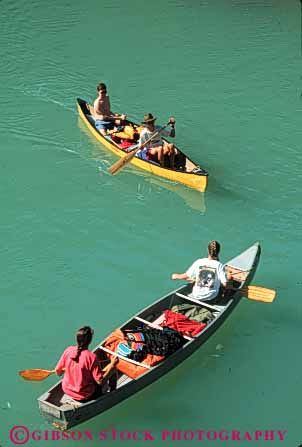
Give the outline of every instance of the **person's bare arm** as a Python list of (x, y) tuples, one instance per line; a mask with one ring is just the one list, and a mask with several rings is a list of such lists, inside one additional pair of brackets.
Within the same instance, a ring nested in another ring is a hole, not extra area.
[(102, 371), (103, 371), (104, 375), (103, 373), (102, 379), (97, 383), (101, 384), (110, 376), (114, 369), (116, 364), (117, 364), (118, 360), (119, 359), (115, 356), (114, 355), (111, 359), (109, 364), (104, 367)]
[(175, 125), (176, 121), (174, 117), (171, 117), (169, 123), (171, 127), (170, 134), (169, 136), (173, 138), (175, 137)]
[(190, 277), (185, 273), (173, 273), (171, 277), (174, 280), (180, 279), (181, 280), (194, 281), (194, 279)]

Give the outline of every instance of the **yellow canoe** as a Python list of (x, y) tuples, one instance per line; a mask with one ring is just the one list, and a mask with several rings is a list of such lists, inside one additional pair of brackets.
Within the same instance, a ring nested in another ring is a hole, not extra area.
[[(132, 164), (148, 172), (160, 177), (183, 184), (201, 192), (205, 192), (208, 180), (208, 173), (203, 169), (192, 161), (177, 147), (179, 154), (177, 157), (179, 161), (178, 166), (176, 161), (176, 169), (171, 169), (167, 167), (163, 167), (145, 160), (143, 160), (135, 156), (131, 161)], [(78, 98), (77, 103), (78, 111), (81, 118), (93, 135), (108, 149), (120, 157), (126, 156), (127, 152), (123, 149), (122, 149), (111, 139), (109, 135), (105, 137), (99, 133), (94, 124), (94, 119), (90, 113), (87, 102)]]

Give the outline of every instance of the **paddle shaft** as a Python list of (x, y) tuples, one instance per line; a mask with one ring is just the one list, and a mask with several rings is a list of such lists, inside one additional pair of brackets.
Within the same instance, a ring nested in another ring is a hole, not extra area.
[(233, 273), (229, 273), (232, 275), (230, 276), (235, 276), (239, 275), (243, 273), (248, 273), (252, 270), (251, 269), (249, 270), (244, 270), (246, 271), (242, 270), (244, 271), (238, 271)]
[(56, 370), (42, 370), (45, 372), (45, 376), (48, 372), (48, 375), (46, 377), (50, 376), (51, 375), (56, 373)]
[(110, 173), (113, 175), (117, 174), (123, 167), (131, 161), (136, 154), (136, 153), (142, 149), (149, 143), (157, 136), (168, 126), (170, 122), (169, 122), (164, 126), (162, 127), (156, 132), (147, 140), (137, 148), (132, 150), (130, 153), (126, 154), (123, 158), (119, 160), (115, 163), (109, 168)]

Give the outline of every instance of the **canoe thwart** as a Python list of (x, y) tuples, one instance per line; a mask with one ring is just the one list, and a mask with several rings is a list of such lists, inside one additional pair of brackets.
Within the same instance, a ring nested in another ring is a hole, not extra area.
[(99, 345), (99, 349), (101, 349), (109, 354), (113, 355), (117, 357), (130, 363), (132, 363), (136, 365), (140, 366), (147, 369), (151, 369), (152, 368), (148, 365), (143, 364), (123, 356), (106, 348), (101, 345)]
[[(161, 330), (163, 330), (163, 327), (159, 325), (153, 323), (143, 319), (137, 316), (136, 315), (135, 319), (151, 327)], [(190, 341), (194, 339), (193, 338), (182, 334), (182, 337)]]
[(198, 300), (195, 299), (182, 294), (178, 292), (176, 292), (176, 295), (187, 300), (195, 303), (201, 306), (203, 306), (212, 310), (220, 312), (224, 307), (225, 306), (218, 307), (220, 306), (215, 306), (209, 305), (209, 304), (202, 301)]

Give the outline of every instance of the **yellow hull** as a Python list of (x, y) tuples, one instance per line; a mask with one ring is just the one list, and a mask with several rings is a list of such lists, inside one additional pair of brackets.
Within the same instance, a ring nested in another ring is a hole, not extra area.
[[(204, 193), (207, 187), (208, 177), (206, 173), (202, 175), (189, 172), (183, 172), (161, 167), (135, 157), (132, 157), (131, 163), (141, 169), (157, 176), (179, 183)], [(122, 157), (126, 155), (124, 151), (118, 148), (99, 133), (90, 122), (87, 118), (80, 105), (79, 102), (77, 104), (79, 115), (90, 131), (95, 137), (98, 140), (108, 149), (119, 157)]]

